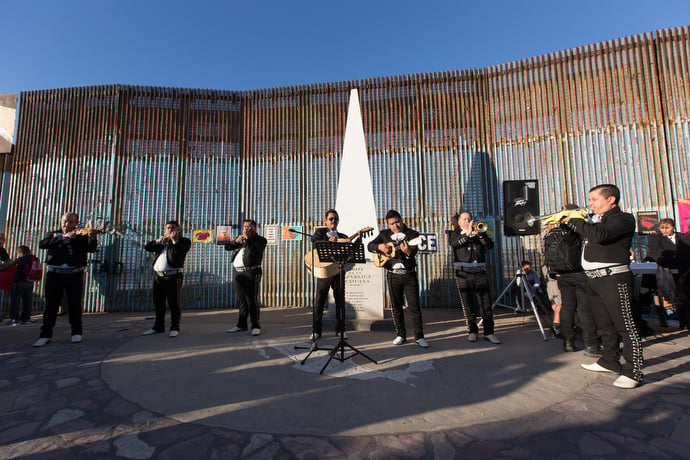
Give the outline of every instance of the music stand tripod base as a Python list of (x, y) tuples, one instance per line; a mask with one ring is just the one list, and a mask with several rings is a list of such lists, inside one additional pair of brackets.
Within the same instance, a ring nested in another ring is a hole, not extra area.
[[(345, 289), (345, 274), (344, 265), (350, 263), (366, 263), (363, 243), (319, 241), (314, 244), (320, 260), (334, 262), (338, 264), (340, 269), (339, 273), (341, 285)], [(321, 375), (333, 358), (342, 362), (357, 355), (360, 355), (377, 365), (375, 360), (348, 343), (344, 337), (345, 312), (343, 307), (338, 308), (336, 303), (336, 314), (337, 322), (343, 326), (340, 332), (340, 338), (338, 344), (330, 351), (328, 359), (320, 372)], [(347, 356), (345, 354), (345, 347), (350, 349), (353, 353)]]

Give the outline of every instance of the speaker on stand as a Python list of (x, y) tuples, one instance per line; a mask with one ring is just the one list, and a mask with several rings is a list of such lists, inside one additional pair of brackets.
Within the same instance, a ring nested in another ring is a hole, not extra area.
[(538, 180), (514, 180), (503, 182), (504, 224), (504, 236), (515, 236), (534, 235), (540, 233), (540, 228), (539, 221), (532, 221), (531, 218), (536, 217), (540, 215), (538, 184)]

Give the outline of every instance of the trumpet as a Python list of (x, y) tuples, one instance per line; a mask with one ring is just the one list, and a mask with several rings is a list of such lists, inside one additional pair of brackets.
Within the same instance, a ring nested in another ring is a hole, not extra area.
[(472, 229), (474, 231), (478, 233), (483, 233), (487, 231), (488, 229), (488, 224), (485, 222), (478, 222), (473, 224)]
[(585, 207), (572, 210), (565, 210), (550, 214), (538, 216), (527, 215), (526, 222), (528, 226), (532, 227), (537, 222), (541, 222), (545, 224), (559, 224), (564, 218), (577, 218), (587, 220), (589, 216), (588, 210)]

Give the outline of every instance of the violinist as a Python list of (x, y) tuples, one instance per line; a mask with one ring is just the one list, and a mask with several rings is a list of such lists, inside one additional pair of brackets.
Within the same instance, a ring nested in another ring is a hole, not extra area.
[(61, 217), (60, 221), (61, 229), (46, 233), (39, 243), (39, 248), (47, 250), (46, 258), (47, 270), (44, 282), (45, 292), (45, 306), (43, 316), (43, 323), (39, 338), (32, 346), (37, 347), (43, 347), (51, 341), (55, 324), (63, 294), (66, 300), (69, 320), (71, 328), (71, 343), (82, 343), (82, 299), (85, 269), (87, 262), (87, 253), (96, 252), (98, 244), (96, 229), (91, 229), (85, 232), (77, 231), (78, 215), (72, 212), (66, 212)]

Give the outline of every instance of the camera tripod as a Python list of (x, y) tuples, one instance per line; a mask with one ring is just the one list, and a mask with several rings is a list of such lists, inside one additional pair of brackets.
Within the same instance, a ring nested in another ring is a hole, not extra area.
[(539, 306), (545, 311), (547, 311), (536, 293), (533, 286), (527, 278), (526, 274), (521, 269), (501, 293), (491, 306), (492, 310), (496, 306), (502, 306), (517, 312), (519, 308), (504, 304), (499, 302), (504, 296), (510, 292), (511, 288), (516, 284), (519, 288), (519, 295), (521, 299), (527, 298), (531, 307), (532, 312), (537, 322), (544, 341), (548, 341), (548, 336), (545, 331), (535, 302), (539, 303)]

